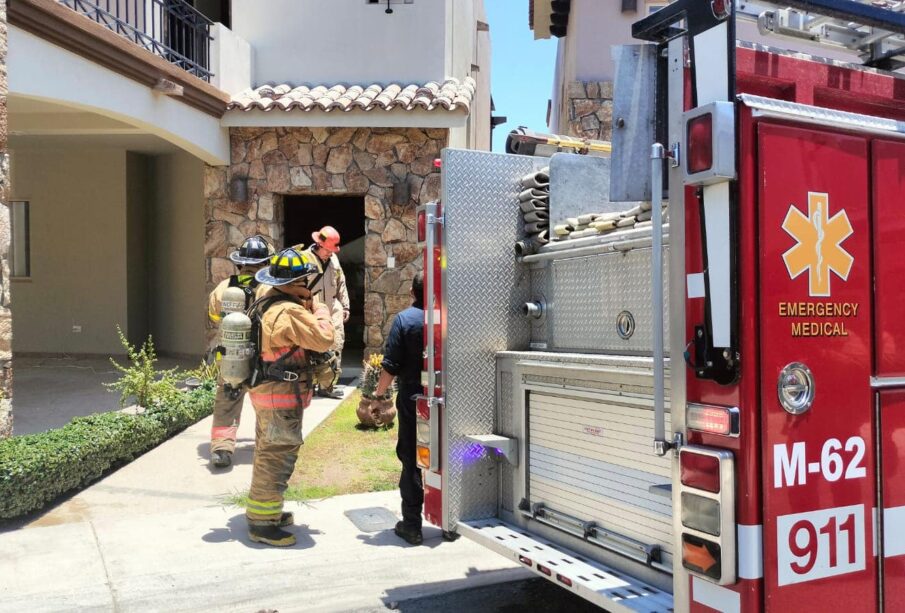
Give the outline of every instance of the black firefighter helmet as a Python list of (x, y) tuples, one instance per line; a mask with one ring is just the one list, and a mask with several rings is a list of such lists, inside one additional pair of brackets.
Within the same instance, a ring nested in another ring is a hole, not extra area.
[(264, 264), (270, 259), (274, 252), (270, 244), (261, 235), (256, 235), (248, 238), (244, 241), (237, 251), (230, 253), (229, 258), (233, 263), (239, 266), (246, 265), (259, 265)]
[(270, 265), (258, 271), (255, 276), (256, 280), (261, 283), (273, 286), (282, 286), (307, 277), (312, 277), (321, 272), (314, 256), (306, 252), (300, 252), (293, 248), (288, 248), (271, 257)]

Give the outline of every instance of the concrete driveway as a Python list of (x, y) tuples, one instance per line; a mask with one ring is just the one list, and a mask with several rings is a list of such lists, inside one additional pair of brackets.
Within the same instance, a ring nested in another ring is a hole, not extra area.
[[(246, 400), (238, 436), (239, 444), (232, 468), (214, 473), (207, 462), (211, 417), (204, 420), (39, 517), (0, 528), (0, 612), (137, 611), (376, 611), (415, 598), (529, 577), (530, 572), (463, 538), (451, 543), (443, 541), (439, 529), (426, 528), (424, 546), (410, 547), (388, 530), (399, 508), (398, 491), (337, 497), (305, 504), (286, 505), (295, 512), (297, 545), (283, 550), (249, 542), (242, 509), (223, 504), (223, 496), (246, 490), (251, 480), (254, 422), (253, 410)], [(305, 414), (305, 432), (309, 432), (336, 407), (339, 401), (318, 398)], [(389, 526), (359, 528), (345, 513), (376, 510), (389, 517)]]

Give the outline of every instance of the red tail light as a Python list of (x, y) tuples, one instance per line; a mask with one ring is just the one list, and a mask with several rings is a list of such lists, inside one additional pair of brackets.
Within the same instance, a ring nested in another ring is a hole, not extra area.
[(708, 405), (688, 404), (686, 415), (686, 424), (689, 429), (729, 436), (737, 436), (739, 432), (739, 412), (737, 408), (731, 407), (723, 407)]
[(569, 587), (572, 587), (573, 584), (571, 579), (560, 574), (557, 574), (556, 578), (560, 582)]
[(547, 576), (552, 576), (552, 572), (551, 569), (540, 564), (537, 564), (537, 569), (543, 574)]
[(419, 211), (417, 214), (417, 238), (418, 242), (424, 242), (426, 239), (426, 215), (424, 211)]
[(712, 456), (686, 452), (680, 454), (681, 484), (714, 493), (720, 493), (720, 464), (718, 458)]
[(533, 564), (532, 560), (522, 555), (519, 555), (519, 561), (523, 564), (527, 566), (532, 566)]
[(713, 165), (713, 116), (708, 113), (694, 118), (688, 121), (687, 128), (688, 132), (687, 137), (688, 146), (687, 159), (687, 170), (689, 174), (699, 173), (710, 169)]

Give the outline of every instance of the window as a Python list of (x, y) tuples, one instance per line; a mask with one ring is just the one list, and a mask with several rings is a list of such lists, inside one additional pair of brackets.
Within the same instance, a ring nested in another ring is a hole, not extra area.
[(11, 240), (9, 253), (11, 277), (30, 278), (30, 232), (29, 203), (25, 201), (11, 201), (10, 208)]
[(668, 1), (648, 1), (646, 5), (647, 14), (649, 15), (652, 14), (668, 5)]

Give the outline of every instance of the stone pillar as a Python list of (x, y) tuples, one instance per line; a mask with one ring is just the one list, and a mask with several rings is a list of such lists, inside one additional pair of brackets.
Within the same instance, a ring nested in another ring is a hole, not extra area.
[(13, 419), (12, 412), (12, 354), (11, 350), (12, 334), (12, 326), (10, 306), (10, 274), (8, 258), (9, 243), (11, 234), (8, 204), (9, 182), (9, 161), (7, 149), (7, 69), (6, 65), (7, 49), (7, 21), (6, 0), (0, 0), (0, 205), (0, 262), (0, 438), (11, 435)]
[[(231, 163), (229, 167), (207, 167), (205, 176), (207, 285), (209, 290), (234, 269), (227, 256), (245, 237), (259, 232), (279, 247), (283, 246), (283, 195), (356, 195), (364, 198), (365, 267), (364, 335), (365, 356), (381, 350), (395, 315), (411, 303), (409, 291), (414, 274), (422, 268), (421, 249), (417, 242), (416, 206), (439, 197), (441, 177), (432, 164), (448, 141), (448, 129), (393, 128), (231, 128)], [(232, 180), (243, 181), (247, 187), (242, 201), (234, 200), (229, 188)], [(387, 266), (389, 255), (396, 261), (393, 269)]]
[(613, 83), (609, 81), (592, 81), (588, 82), (574, 81), (567, 87), (562, 113), (567, 114), (568, 123), (562, 122), (562, 126), (568, 126), (567, 135), (583, 138), (607, 141), (611, 140), (612, 130), (613, 95)]

